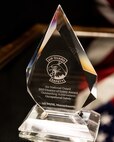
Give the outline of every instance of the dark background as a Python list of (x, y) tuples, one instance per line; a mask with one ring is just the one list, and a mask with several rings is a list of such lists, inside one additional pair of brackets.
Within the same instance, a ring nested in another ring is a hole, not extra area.
[[(60, 0), (62, 1), (50, 0), (46, 1), (42, 0), (33, 0), (35, 1), (29, 0), (17, 0), (13, 1), (3, 0), (5, 1), (0, 1), (0, 45), (1, 47), (11, 42), (18, 37), (25, 31), (29, 29), (29, 27), (30, 27), (36, 23), (44, 23), (49, 24), (52, 17), (59, 3), (62, 7), (72, 25), (86, 26), (91, 27), (95, 26), (96, 27), (112, 27), (113, 25), (108, 22), (99, 12), (97, 9), (95, 1), (91, 0), (86, 0), (66, 1)], [(26, 90), (26, 76), (25, 72), (28, 62), (29, 64), (30, 59), (33, 54), (38, 43), (36, 42), (32, 44), (27, 48), (13, 60), (9, 63), (2, 69), (0, 71), (0, 142), (17, 142), (21, 141), (18, 137), (18, 128), (33, 105), (35, 104), (29, 95)], [(38, 41), (40, 40), (39, 38)]]
[(42, 0), (33, 0), (35, 1), (29, 0), (19, 0), (15, 1), (13, 0), (7, 1), (9, 0), (3, 0), (5, 1), (0, 1), (0, 37), (1, 39), (0, 44), (6, 43), (15, 38), (24, 31), (28, 29), (29, 27), (35, 23), (49, 23), (59, 3), (61, 5), (65, 12), (72, 25), (89, 26), (101, 27), (104, 26), (114, 26), (108, 22), (99, 12), (97, 9), (96, 1), (92, 0), (88, 0), (84, 1), (85, 0), (68, 1), (70, 0), (66, 1), (60, 0), (62, 1), (53, 0), (55, 1), (49, 0), (48, 1)]

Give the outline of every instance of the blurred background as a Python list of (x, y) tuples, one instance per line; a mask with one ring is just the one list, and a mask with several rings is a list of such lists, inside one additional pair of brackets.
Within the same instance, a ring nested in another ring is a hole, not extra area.
[(98, 100), (88, 107), (94, 109), (101, 114), (101, 124), (97, 142), (114, 142), (114, 0), (90, 0), (62, 1), (64, 0), (59, 1), (53, 0), (55, 1), (47, 0), (49, 1), (40, 0), (42, 1), (34, 0), (21, 0), (17, 1), (11, 0), (9, 1), (5, 0), (0, 2), (0, 114), (0, 118), (1, 122), (0, 126), (0, 142), (17, 142), (22, 141), (18, 136), (18, 128), (33, 105), (35, 104), (29, 95), (26, 90), (26, 68), (41, 38), (43, 32), (49, 24), (56, 9), (60, 3), (69, 20), (72, 26), (78, 31), (77, 36), (79, 31), (85, 31), (86, 36), (82, 34), (78, 36), (81, 42), (98, 74)]

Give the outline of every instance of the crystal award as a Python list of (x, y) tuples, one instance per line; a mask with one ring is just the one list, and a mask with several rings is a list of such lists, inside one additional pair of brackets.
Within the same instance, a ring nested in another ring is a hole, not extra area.
[[(100, 121), (100, 116), (96, 111), (86, 109), (86, 106), (97, 98), (97, 88), (96, 90), (97, 75), (84, 50), (78, 38), (74, 33), (73, 29), (60, 5), (59, 5), (44, 36), (36, 50), (26, 70), (27, 89), (29, 93), (35, 102), (35, 104), (19, 128), (20, 133), (19, 134), (20, 137), (31, 141), (44, 142), (42, 141), (49, 142), (95, 142), (97, 135), (99, 127)], [(84, 99), (77, 103), (78, 97), (85, 88), (88, 90), (87, 94), (83, 97)]]

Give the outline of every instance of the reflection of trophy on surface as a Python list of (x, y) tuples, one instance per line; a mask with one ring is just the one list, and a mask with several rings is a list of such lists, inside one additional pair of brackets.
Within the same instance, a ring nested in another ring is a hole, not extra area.
[[(89, 104), (96, 99), (97, 95), (96, 86), (97, 75), (86, 54), (83, 48), (73, 30), (67, 18), (60, 5), (59, 5), (48, 28), (43, 40), (39, 46), (27, 68), (27, 87), (28, 91), (36, 103), (36, 104), (32, 109), (27, 117), (19, 128), (20, 133), (20, 137), (33, 141), (44, 142), (42, 141), (49, 142), (94, 142), (96, 139), (98, 131), (100, 120), (99, 122), (100, 115), (92, 110), (87, 110), (85, 107)], [(85, 82), (88, 92), (85, 97), (85, 99), (77, 103), (77, 98), (83, 90), (82, 83)]]

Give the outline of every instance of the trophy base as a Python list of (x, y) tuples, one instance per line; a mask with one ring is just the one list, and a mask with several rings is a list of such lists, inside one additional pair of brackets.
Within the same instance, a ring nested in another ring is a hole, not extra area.
[(84, 110), (84, 109), (79, 112), (73, 113), (72, 111), (71, 113), (67, 112), (56, 111), (46, 110), (47, 114), (48, 114), (46, 118), (44, 119), (39, 118), (39, 114), (38, 110), (39, 110), (37, 105), (35, 105), (29, 113), (28, 115), (22, 124), (19, 128), (20, 134), (19, 132), (19, 137), (26, 139), (30, 141), (37, 142), (95, 142), (97, 136), (100, 123), (100, 114), (96, 113), (95, 111), (89, 110)]

